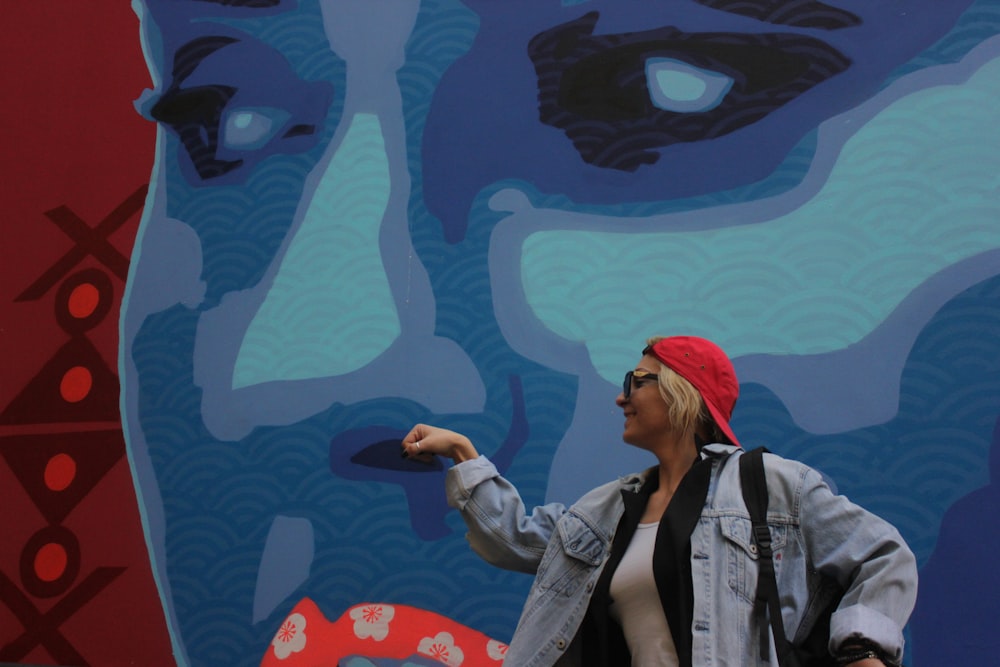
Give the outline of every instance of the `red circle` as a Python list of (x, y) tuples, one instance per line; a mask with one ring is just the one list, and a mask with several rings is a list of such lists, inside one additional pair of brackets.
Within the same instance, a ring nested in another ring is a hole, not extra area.
[(60, 393), (64, 400), (70, 403), (75, 403), (84, 399), (89, 393), (92, 387), (93, 379), (91, 373), (87, 368), (80, 366), (76, 366), (66, 371), (60, 383)]
[(67, 307), (70, 314), (77, 319), (83, 319), (93, 314), (100, 303), (100, 293), (96, 286), (90, 283), (83, 283), (76, 286), (69, 295)]
[(51, 582), (55, 581), (61, 577), (65, 571), (68, 561), (68, 556), (64, 547), (60, 544), (50, 542), (42, 546), (37, 552), (34, 559), (34, 569), (35, 573), (40, 580), (47, 582)]
[(63, 453), (59, 453), (52, 457), (46, 465), (44, 473), (44, 480), (47, 487), (53, 491), (62, 491), (69, 487), (76, 475), (77, 469), (75, 460), (70, 455)]

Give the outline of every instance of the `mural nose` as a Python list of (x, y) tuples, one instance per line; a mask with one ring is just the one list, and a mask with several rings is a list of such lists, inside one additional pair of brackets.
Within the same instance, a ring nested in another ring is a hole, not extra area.
[[(487, 390), (478, 370), (458, 343), (435, 335), (435, 298), (428, 275), (411, 243), (408, 212), (411, 194), (406, 125), (396, 73), (405, 61), (405, 48), (420, 4), (413, 0), (394, 0), (378, 6), (356, 1), (321, 3), (323, 23), (330, 49), (347, 63), (343, 107), (334, 136), (320, 159), (305, 178), (294, 221), (260, 283), (250, 290), (226, 295), (216, 308), (201, 314), (195, 353), (195, 382), (203, 388), (202, 417), (211, 434), (222, 440), (239, 440), (257, 426), (293, 423), (319, 413), (335, 403), (351, 404), (370, 399), (391, 397), (411, 400), (436, 413), (472, 413), (484, 410)], [(390, 384), (372, 379), (393, 376)]]
[(391, 186), (385, 147), (377, 115), (360, 113), (348, 121), (349, 126), (342, 142), (324, 168), (308, 203), (299, 229), (289, 246), (273, 284), (245, 334), (233, 371), (233, 389), (270, 381), (293, 380), (342, 375), (360, 369), (384, 352), (402, 332), (378, 246), (379, 229), (387, 208)]

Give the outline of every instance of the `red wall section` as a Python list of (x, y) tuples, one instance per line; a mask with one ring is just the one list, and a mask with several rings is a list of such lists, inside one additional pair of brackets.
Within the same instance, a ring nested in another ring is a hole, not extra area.
[(3, 103), (0, 107), (0, 125), (3, 129), (3, 215), (0, 221), (0, 344), (3, 351), (0, 420), (0, 663), (157, 666), (173, 664), (164, 618), (150, 570), (118, 416), (117, 322), (130, 250), (136, 232), (153, 152), (154, 127), (136, 114), (131, 103), (149, 83), (138, 41), (138, 21), (126, 2), (87, 3), (63, 1), (19, 3), (0, 28)]

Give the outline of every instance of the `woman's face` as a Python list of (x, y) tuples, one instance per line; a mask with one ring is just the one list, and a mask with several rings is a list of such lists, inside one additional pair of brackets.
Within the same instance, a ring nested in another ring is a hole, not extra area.
[(630, 395), (627, 399), (622, 391), (615, 401), (623, 411), (625, 419), (623, 437), (624, 442), (644, 449), (653, 450), (668, 438), (672, 430), (668, 406), (658, 389), (658, 381), (656, 377), (641, 377), (645, 372), (656, 376), (663, 368), (659, 361), (651, 355), (644, 355), (634, 369)]

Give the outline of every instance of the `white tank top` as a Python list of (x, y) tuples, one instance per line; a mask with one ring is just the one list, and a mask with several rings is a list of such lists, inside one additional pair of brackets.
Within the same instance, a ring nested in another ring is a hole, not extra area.
[(621, 624), (632, 658), (631, 667), (677, 667), (679, 663), (675, 647), (656, 587), (652, 567), (653, 551), (658, 527), (658, 523), (639, 524), (623, 557), (611, 580), (610, 593), (613, 601), (610, 607), (610, 614)]

